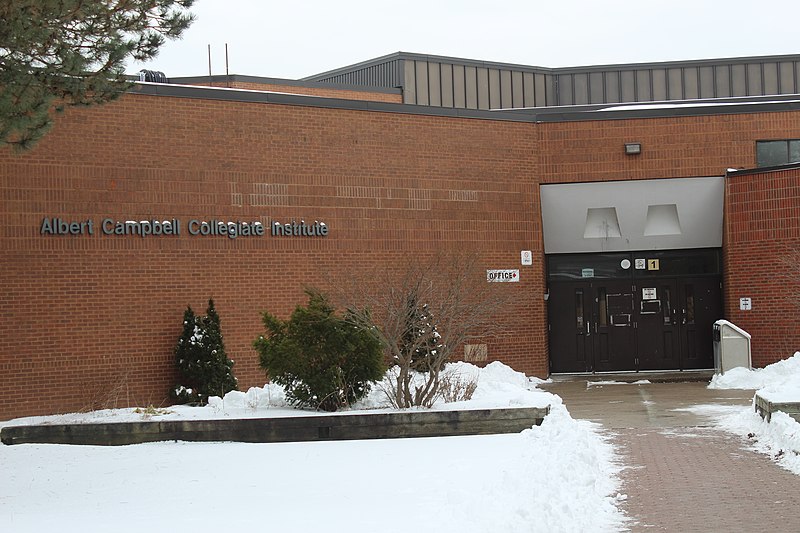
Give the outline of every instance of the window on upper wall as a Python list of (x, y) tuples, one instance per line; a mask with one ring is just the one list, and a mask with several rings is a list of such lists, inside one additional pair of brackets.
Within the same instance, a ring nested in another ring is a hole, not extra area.
[(757, 167), (766, 167), (782, 165), (796, 162), (800, 162), (800, 139), (757, 141), (756, 145)]

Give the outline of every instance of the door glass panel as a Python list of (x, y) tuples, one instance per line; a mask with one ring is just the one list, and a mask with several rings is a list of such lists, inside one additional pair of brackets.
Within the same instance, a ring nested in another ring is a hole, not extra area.
[(605, 288), (599, 288), (598, 291), (598, 296), (599, 312), (598, 321), (600, 327), (604, 327), (608, 325), (608, 310), (606, 290)]
[(685, 287), (686, 316), (687, 324), (694, 324), (695, 320), (695, 306), (693, 290), (693, 286), (686, 284)]
[(582, 330), (584, 325), (583, 293), (583, 289), (575, 289), (575, 304), (576, 326), (577, 330)]
[(672, 316), (671, 295), (671, 289), (668, 285), (662, 288), (662, 295), (663, 317), (664, 325), (671, 325), (672, 321), (671, 316)]
[(610, 294), (607, 296), (608, 304), (608, 311), (610, 319), (610, 324), (616, 326), (628, 326), (631, 322), (631, 316), (633, 309), (632, 294)]
[(640, 308), (640, 314), (656, 314), (660, 313), (662, 308), (660, 300), (642, 300)]

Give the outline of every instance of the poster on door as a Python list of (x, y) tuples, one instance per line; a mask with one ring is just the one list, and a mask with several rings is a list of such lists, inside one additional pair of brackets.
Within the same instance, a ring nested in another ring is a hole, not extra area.
[(642, 288), (642, 299), (645, 300), (653, 300), (657, 299), (657, 293), (656, 288)]

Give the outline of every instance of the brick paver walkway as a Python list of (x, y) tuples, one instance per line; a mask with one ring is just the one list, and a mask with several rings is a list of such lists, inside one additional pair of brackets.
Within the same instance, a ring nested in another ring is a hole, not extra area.
[(623, 473), (621, 492), (628, 496), (623, 508), (631, 519), (629, 530), (634, 533), (663, 531), (684, 533), (693, 532), (715, 533), (756, 532), (800, 532), (800, 477), (778, 467), (769, 457), (747, 450), (744, 438), (714, 428), (708, 419), (674, 409), (691, 405), (714, 403), (747, 404), (751, 391), (708, 391), (703, 383), (657, 383), (645, 385), (613, 385), (587, 388), (585, 381), (579, 384), (557, 383), (547, 388), (562, 396), (573, 417), (591, 419), (603, 424), (611, 435), (627, 468)]

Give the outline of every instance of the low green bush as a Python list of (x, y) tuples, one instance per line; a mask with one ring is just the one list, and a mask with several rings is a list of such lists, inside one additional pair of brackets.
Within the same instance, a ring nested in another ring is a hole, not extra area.
[(266, 332), (253, 343), (259, 354), (261, 367), (266, 370), (271, 380), (284, 387), (287, 400), (293, 405), (327, 411), (334, 411), (351, 405), (369, 392), (372, 383), (382, 378), (385, 371), (380, 343), (369, 331), (355, 325), (344, 318), (335, 315), (335, 309), (320, 292), (311, 290), (307, 307), (298, 306), (287, 321), (283, 321), (264, 311), (262, 316)]

